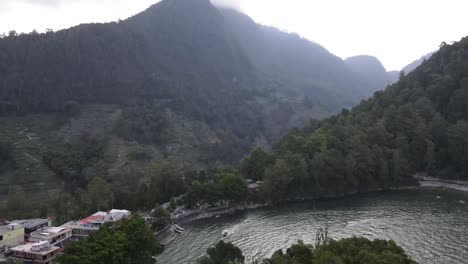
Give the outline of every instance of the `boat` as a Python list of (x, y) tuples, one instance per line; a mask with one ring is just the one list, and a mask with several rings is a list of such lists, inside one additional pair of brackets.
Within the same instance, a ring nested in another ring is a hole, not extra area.
[(174, 224), (174, 227), (181, 231), (185, 231), (184, 228), (183, 228), (180, 226), (176, 224)]
[(174, 231), (175, 232), (179, 234), (183, 232), (184, 230), (185, 229), (176, 224), (173, 224), (172, 227)]
[(225, 229), (227, 230), (223, 230), (222, 233), (223, 237), (225, 237), (229, 234), (229, 230)]

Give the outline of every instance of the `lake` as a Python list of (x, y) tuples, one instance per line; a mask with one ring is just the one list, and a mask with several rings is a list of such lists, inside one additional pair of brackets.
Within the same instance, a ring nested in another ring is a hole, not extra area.
[[(353, 236), (360, 236), (372, 239), (393, 239), (416, 261), (426, 264), (452, 264), (468, 263), (468, 202), (468, 194), (449, 190), (408, 190), (352, 196), (344, 198), (291, 204), (249, 211), (238, 215), (201, 221), (185, 226), (185, 232), (177, 236), (167, 247), (163, 254), (158, 257), (158, 263), (171, 264), (195, 263), (198, 258), (204, 255), (207, 248), (222, 239), (231, 242), (241, 248), (247, 261), (271, 256), (277, 249), (284, 249), (295, 243), (300, 239), (307, 243), (314, 243), (316, 230), (329, 225), (329, 236), (335, 239)], [(223, 239), (222, 230), (229, 230), (229, 235)]]

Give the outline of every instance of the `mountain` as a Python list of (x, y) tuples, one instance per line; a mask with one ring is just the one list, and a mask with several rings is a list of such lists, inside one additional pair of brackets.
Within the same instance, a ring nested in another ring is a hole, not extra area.
[(290, 89), (299, 94), (317, 98), (318, 102), (328, 106), (338, 105), (342, 106), (346, 104), (350, 105), (355, 103), (357, 99), (354, 93), (356, 89), (361, 89), (358, 85), (358, 76), (348, 69), (344, 61), (332, 54), (320, 45), (303, 38), (296, 34), (288, 34), (277, 29), (257, 24), (249, 17), (234, 10), (224, 9), (222, 12), (230, 28), (252, 60), (254, 65), (263, 78), (279, 82), (283, 89)]
[(468, 180), (468, 36), (459, 42), (444, 46), (427, 61), (383, 91), (376, 92), (374, 96), (350, 110), (343, 110), (341, 114), (320, 121), (312, 120), (305, 129), (294, 130), (280, 141), (269, 154), (257, 148), (241, 164), (241, 173), (247, 177), (265, 181), (263, 193), (275, 201), (294, 198), (333, 196), (359, 192), (382, 190), (417, 184), (411, 175), (420, 172), (441, 177)]
[[(363, 77), (356, 73), (345, 62), (317, 44), (292, 34), (256, 24), (248, 17), (235, 11), (215, 8), (208, 0), (163, 0), (141, 13), (122, 21), (103, 24), (85, 24), (55, 32), (23, 34), (17, 35), (13, 32), (0, 40), (0, 150), (3, 154), (0, 175), (0, 208), (8, 207), (10, 212), (39, 210), (35, 203), (46, 204), (52, 200), (65, 202), (68, 195), (75, 195), (88, 187), (94, 177), (101, 176), (107, 183), (134, 191), (147, 184), (155, 173), (155, 164), (168, 160), (178, 162), (176, 169), (186, 171), (226, 164), (236, 164), (253, 146), (258, 145), (268, 148), (291, 128), (304, 126), (310, 117), (321, 118), (353, 105), (382, 87), (362, 89)], [(162, 199), (166, 199), (168, 190), (163, 191)]]
[(419, 59), (414, 61), (403, 68), (402, 71), (405, 71), (403, 72), (408, 73), (414, 70), (415, 69), (424, 62), (424, 61), (429, 59), (434, 53), (434, 51), (423, 56)]
[(360, 56), (355, 56), (345, 59), (345, 62), (356, 75), (359, 76), (361, 81), (360, 86), (364, 95), (371, 94), (377, 90), (386, 88), (388, 85), (392, 84), (398, 80), (398, 75), (395, 76), (394, 72), (387, 72), (385, 68), (382, 64), (376, 57), (365, 55), (358, 55)]

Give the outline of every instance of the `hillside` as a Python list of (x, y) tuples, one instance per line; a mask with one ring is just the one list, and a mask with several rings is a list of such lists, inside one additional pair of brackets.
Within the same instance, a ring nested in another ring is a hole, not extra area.
[[(398, 80), (398, 75), (393, 72), (388, 72), (382, 64), (376, 57), (364, 55), (360, 55), (347, 58), (345, 61), (348, 66), (359, 78), (361, 82), (360, 85), (362, 94), (365, 95), (371, 94), (377, 90), (381, 90), (391, 84), (392, 84)], [(363, 96), (363, 100), (367, 98), (367, 96)]]
[[(227, 164), (236, 164), (253, 146), (258, 145), (268, 149), (291, 128), (304, 126), (310, 118), (323, 118), (355, 104), (382, 87), (361, 89), (362, 79), (340, 59), (319, 45), (298, 36), (256, 24), (248, 16), (229, 10), (220, 10), (211, 5), (209, 0), (163, 0), (141, 13), (122, 21), (103, 24), (86, 24), (55, 32), (23, 34), (17, 35), (14, 31), (0, 40), (0, 135), (2, 159), (0, 166), (0, 208), (33, 214), (33, 210), (47, 212), (46, 208), (37, 205), (52, 202), (74, 204), (75, 196), (86, 190), (94, 177), (100, 176), (109, 184), (136, 191), (154, 175), (154, 167), (168, 160), (177, 164), (177, 170), (187, 171)], [(78, 213), (82, 208), (74, 208)]]
[(414, 70), (415, 69), (424, 62), (424, 61), (429, 59), (434, 53), (435, 52), (431, 52), (416, 60), (412, 62), (403, 68), (402, 71), (405, 71), (403, 72), (408, 73)]
[(362, 192), (415, 184), (412, 175), (417, 172), (423, 172), (441, 177), (468, 180), (468, 37), (452, 45), (445, 45), (427, 61), (384, 91), (378, 92), (370, 99), (363, 102), (349, 111), (344, 109), (341, 114), (321, 121), (312, 120), (306, 128), (293, 131), (281, 140), (270, 154), (257, 149), (241, 163), (241, 171), (247, 177), (261, 178), (265, 181), (264, 190), (265, 194), (273, 199), (283, 199), (292, 197), (340, 195), (346, 193)]

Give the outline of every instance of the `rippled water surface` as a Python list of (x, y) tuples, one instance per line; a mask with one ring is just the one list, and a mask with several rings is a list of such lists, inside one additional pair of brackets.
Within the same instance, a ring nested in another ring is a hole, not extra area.
[(240, 247), (248, 260), (270, 256), (276, 250), (286, 248), (300, 239), (313, 244), (316, 230), (328, 223), (331, 238), (340, 238), (354, 236), (361, 236), (373, 239), (392, 239), (402, 246), (413, 259), (421, 263), (434, 264), (468, 263), (468, 194), (441, 190), (425, 190), (423, 191), (403, 191), (375, 194), (338, 199), (285, 205), (278, 207), (250, 211), (239, 215), (198, 222), (184, 227), (186, 231), (169, 244), (164, 252), (158, 259), (158, 263), (167, 264), (176, 264), (193, 263), (206, 252), (206, 248), (222, 239), (222, 231), (228, 229), (231, 233), (223, 240), (231, 242)]

